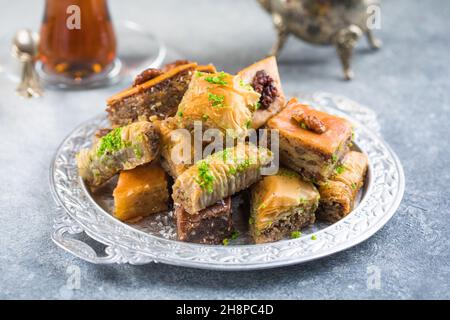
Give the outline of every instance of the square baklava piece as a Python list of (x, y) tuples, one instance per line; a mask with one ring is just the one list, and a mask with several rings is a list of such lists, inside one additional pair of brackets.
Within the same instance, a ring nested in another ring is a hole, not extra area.
[(283, 165), (299, 173), (306, 179), (315, 183), (325, 182), (331, 176), (341, 160), (348, 151), (351, 144), (352, 136), (352, 126), (350, 122), (342, 118), (323, 112), (314, 109), (309, 106), (300, 103), (295, 99), (291, 99), (283, 110), (268, 121), (268, 129), (279, 131), (279, 142), (280, 160)]
[(122, 171), (119, 176), (118, 183), (113, 193), (114, 199), (114, 216), (122, 221), (135, 221), (149, 215), (168, 210), (169, 195), (168, 190), (168, 183), (166, 174), (162, 168), (157, 163), (153, 163), (137, 167), (131, 170)]
[(320, 196), (315, 186), (311, 183), (302, 180), (299, 174), (287, 169), (280, 169), (276, 175), (266, 176), (251, 188), (251, 213), (249, 221), (250, 232), (255, 243), (263, 243), (276, 241), (289, 236), (310, 225), (315, 222), (315, 212), (318, 206)]
[(354, 151), (350, 151), (345, 156), (337, 171), (327, 182), (323, 183), (319, 186), (319, 190), (321, 197), (317, 217), (320, 220), (334, 223), (347, 216), (354, 208), (358, 193), (363, 186), (368, 166), (368, 159), (366, 155), (362, 153)]
[(177, 236), (178, 240), (183, 241), (204, 244), (222, 244), (222, 242), (232, 234), (232, 218), (231, 197), (219, 201), (215, 204), (204, 209), (194, 214), (189, 214), (180, 204), (175, 204), (175, 215), (177, 223)]

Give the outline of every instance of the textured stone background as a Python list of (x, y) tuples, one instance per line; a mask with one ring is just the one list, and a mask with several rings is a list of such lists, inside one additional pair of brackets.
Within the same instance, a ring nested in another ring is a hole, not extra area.
[[(382, 10), (382, 29), (377, 32), (384, 42), (384, 47), (379, 53), (371, 53), (363, 40), (356, 53), (354, 67), (357, 78), (351, 83), (341, 82), (341, 70), (333, 49), (313, 47), (291, 38), (280, 59), (280, 69), (285, 91), (289, 94), (321, 90), (341, 94), (372, 107), (378, 113), (383, 136), (397, 153), (403, 163), (407, 180), (405, 197), (396, 215), (380, 232), (362, 244), (328, 258), (301, 265), (265, 271), (229, 273), (196, 270), (156, 264), (135, 267), (127, 265), (95, 266), (75, 258), (56, 247), (50, 240), (55, 207), (48, 188), (48, 169), (52, 155), (60, 142), (76, 125), (103, 110), (105, 98), (117, 88), (83, 92), (48, 92), (44, 99), (23, 102), (13, 94), (14, 84), (0, 77), (0, 298), (162, 298), (166, 299), (185, 298), (363, 298), (450, 298), (450, 218), (450, 129), (450, 41), (450, 1), (384, 0)], [(203, 62), (213, 62), (219, 67), (232, 72), (259, 59), (271, 46), (274, 36), (269, 18), (253, 0), (183, 0), (122, 1), (114, 0), (111, 4), (113, 18), (135, 20), (160, 35), (170, 47), (183, 53), (186, 57)], [(43, 9), (43, 1), (1, 0), (0, 30), (5, 34), (22, 26), (38, 26)], [(66, 288), (67, 268), (73, 265), (81, 269), (81, 289), (72, 291)], [(368, 268), (379, 268), (381, 275), (381, 289), (367, 289)]]

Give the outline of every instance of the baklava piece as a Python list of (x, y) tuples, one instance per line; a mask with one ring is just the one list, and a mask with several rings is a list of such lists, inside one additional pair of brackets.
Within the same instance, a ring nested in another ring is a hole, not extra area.
[(175, 213), (177, 224), (177, 236), (178, 240), (183, 241), (204, 244), (222, 244), (223, 240), (227, 238), (231, 235), (232, 231), (231, 197), (229, 197), (224, 200), (220, 200), (215, 204), (194, 214), (190, 214), (179, 205), (175, 205)]
[[(194, 152), (194, 147), (192, 144), (192, 135), (184, 135), (176, 131), (177, 127), (176, 120), (172, 117), (158, 123), (161, 137), (161, 165), (171, 177), (175, 179), (185, 171), (193, 164)], [(184, 154), (184, 152), (188, 152), (190, 154)]]
[(160, 140), (156, 126), (149, 122), (141, 121), (122, 127), (117, 128), (102, 137), (89, 149), (82, 149), (76, 156), (79, 174), (87, 183), (90, 186), (95, 188), (100, 186), (122, 170), (129, 170), (143, 164), (149, 163), (159, 156)]
[(324, 182), (330, 177), (341, 160), (348, 151), (351, 143), (352, 135), (352, 124), (345, 119), (316, 110), (306, 105), (299, 103), (296, 99), (292, 99), (282, 111), (268, 121), (268, 126), (270, 130), (279, 130), (280, 148), (280, 160), (283, 165), (299, 173), (306, 179), (315, 183)]
[(237, 76), (241, 79), (240, 82), (241, 86), (250, 86), (261, 95), (259, 101), (255, 106), (255, 110), (252, 117), (252, 127), (256, 129), (264, 125), (268, 120), (270, 118), (282, 110), (285, 105), (285, 96), (282, 89), (276, 58), (272, 56), (259, 61), (248, 67), (238, 72)]
[(319, 208), (317, 214), (317, 219), (334, 223), (345, 217), (353, 210), (356, 198), (359, 191), (363, 185), (368, 166), (368, 159), (364, 154), (355, 151), (351, 151), (345, 155), (341, 165), (337, 167), (335, 175), (329, 180), (319, 186), (319, 191), (321, 196)]
[(109, 120), (114, 127), (126, 125), (135, 121), (144, 120), (148, 121), (155, 116), (162, 119), (175, 115), (178, 106), (191, 81), (192, 76), (197, 69), (203, 72), (216, 72), (215, 68), (211, 65), (203, 66), (197, 66), (197, 64), (186, 61), (178, 61), (165, 66), (161, 69), (147, 69), (137, 76), (132, 87), (117, 94), (107, 100), (107, 111), (109, 115)]
[(259, 182), (252, 187), (252, 203), (251, 214), (249, 222), (251, 235), (256, 243), (263, 243), (277, 241), (285, 237), (289, 237), (293, 232), (297, 232), (315, 222), (315, 212), (318, 206), (319, 200), (319, 193), (313, 184), (302, 180), (298, 174), (288, 169), (280, 169), (277, 175), (270, 176), (266, 176)]
[(113, 192), (114, 200), (114, 216), (123, 221), (128, 221), (147, 216), (156, 213), (168, 210), (168, 202), (169, 198), (167, 177), (163, 169), (157, 164), (147, 164), (131, 170), (123, 171), (120, 173), (117, 186)]
[(215, 153), (196, 163), (177, 178), (173, 186), (173, 198), (175, 203), (181, 205), (188, 213), (193, 214), (214, 204), (218, 201), (234, 194), (249, 187), (254, 183), (261, 179), (261, 169), (272, 161), (272, 154), (269, 150), (249, 144), (239, 143), (236, 147), (228, 148), (222, 151)]
[(231, 136), (240, 137), (245, 136), (252, 125), (252, 109), (258, 102), (260, 98), (260, 94), (255, 91), (250, 87), (241, 86), (239, 78), (235, 76), (222, 72), (209, 74), (202, 72), (196, 72), (192, 79), (188, 89), (179, 105), (176, 116), (181, 126), (188, 129), (192, 129), (195, 121), (201, 122), (205, 130), (209, 128), (216, 128)]

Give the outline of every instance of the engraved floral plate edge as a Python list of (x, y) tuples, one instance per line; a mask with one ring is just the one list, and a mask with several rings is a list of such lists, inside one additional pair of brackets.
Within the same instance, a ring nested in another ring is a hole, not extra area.
[[(300, 94), (299, 99), (310, 103), (318, 108), (339, 115), (344, 115), (357, 124), (355, 130), (357, 143), (369, 157), (371, 174), (370, 187), (361, 203), (350, 215), (338, 222), (316, 233), (316, 240), (306, 237), (266, 244), (229, 246), (208, 246), (169, 240), (154, 236), (135, 229), (104, 213), (85, 194), (78, 176), (74, 157), (77, 150), (88, 145), (94, 131), (101, 126), (108, 124), (105, 115), (98, 116), (79, 126), (63, 141), (55, 155), (50, 168), (50, 187), (52, 194), (60, 209), (55, 221), (52, 239), (58, 246), (87, 261), (100, 264), (117, 263), (144, 264), (151, 262), (160, 262), (175, 265), (206, 269), (227, 270), (246, 270), (270, 268), (302, 263), (333, 254), (351, 247), (367, 239), (380, 229), (393, 215), (400, 204), (405, 189), (405, 180), (402, 166), (398, 158), (388, 145), (379, 136), (379, 125), (375, 114), (372, 110), (344, 97), (322, 92), (311, 94)], [(106, 245), (105, 254), (99, 257), (87, 244), (68, 236), (84, 232), (92, 238)]]

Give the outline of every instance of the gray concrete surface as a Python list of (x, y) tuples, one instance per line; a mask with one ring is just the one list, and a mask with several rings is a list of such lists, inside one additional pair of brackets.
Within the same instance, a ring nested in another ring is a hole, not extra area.
[[(403, 299), (407, 298), (430, 299), (450, 298), (450, 190), (450, 40), (450, 1), (384, 0), (382, 10), (382, 29), (377, 32), (384, 42), (384, 49), (372, 54), (362, 40), (354, 59), (355, 80), (349, 83), (342, 81), (340, 66), (332, 48), (316, 48), (291, 38), (280, 59), (280, 69), (285, 91), (290, 94), (300, 91), (310, 92), (319, 90), (342, 94), (371, 107), (378, 113), (384, 137), (399, 156), (404, 166), (407, 181), (404, 199), (397, 213), (386, 226), (366, 242), (339, 254), (306, 264), (266, 271), (229, 273), (197, 270), (157, 264), (141, 266), (120, 265), (98, 266), (83, 262), (56, 247), (50, 240), (55, 207), (48, 188), (48, 170), (51, 158), (60, 141), (78, 124), (102, 111), (105, 99), (118, 88), (74, 92), (48, 92), (44, 98), (25, 102), (14, 95), (14, 84), (0, 75), (0, 298), (29, 298), (38, 299), (59, 298), (175, 299), (204, 298), (359, 299), (374, 298)], [(160, 35), (170, 47), (183, 53), (187, 58), (214, 63), (219, 67), (232, 72), (258, 59), (267, 52), (275, 38), (269, 18), (253, 0), (184, 0), (120, 1), (110, 1), (113, 19), (133, 19)], [(1, 1), (0, 28), (4, 34), (24, 26), (37, 27), (43, 10), (43, 1)], [(66, 286), (69, 266), (79, 267), (81, 274), (80, 290), (68, 290)], [(367, 287), (368, 275), (374, 266), (381, 272), (380, 289)]]

